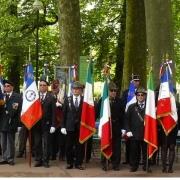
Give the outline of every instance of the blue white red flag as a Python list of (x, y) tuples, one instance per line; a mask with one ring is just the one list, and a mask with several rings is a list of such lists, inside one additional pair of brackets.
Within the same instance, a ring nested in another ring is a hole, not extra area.
[(25, 70), (24, 83), (23, 96), (23, 100), (21, 114), (21, 120), (24, 125), (29, 129), (30, 129), (39, 121), (42, 116), (42, 110), (41, 103), (40, 103), (38, 90), (36, 84), (34, 80), (33, 70), (33, 66), (30, 64), (26, 67), (27, 69)]
[(165, 67), (165, 69), (161, 77), (161, 82), (159, 92), (158, 102), (157, 107), (157, 117), (160, 118), (160, 122), (167, 136), (176, 125), (178, 117), (177, 116), (177, 111), (175, 98), (174, 94), (174, 90), (172, 82), (172, 75), (171, 70), (169, 64)]
[(130, 82), (128, 94), (126, 108), (125, 110), (126, 112), (129, 106), (137, 101), (136, 98), (135, 93), (136, 89), (134, 84), (133, 81), (133, 80)]
[(2, 66), (0, 63), (0, 105), (3, 105), (5, 103), (4, 100), (4, 88), (3, 84), (2, 71)]

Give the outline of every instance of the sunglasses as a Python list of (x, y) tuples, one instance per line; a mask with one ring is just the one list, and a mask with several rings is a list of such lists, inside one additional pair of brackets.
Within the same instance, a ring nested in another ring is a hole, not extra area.
[(115, 89), (110, 89), (111, 92), (117, 92), (117, 90)]
[(137, 96), (144, 96), (144, 94), (137, 94)]

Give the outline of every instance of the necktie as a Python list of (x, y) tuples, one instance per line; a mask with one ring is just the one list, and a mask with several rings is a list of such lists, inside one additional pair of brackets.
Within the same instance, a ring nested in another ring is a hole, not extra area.
[(44, 99), (44, 94), (41, 94), (41, 103)]
[(6, 101), (10, 100), (9, 99), (9, 94), (6, 94)]
[(76, 96), (75, 100), (75, 104), (74, 104), (77, 109), (78, 107), (78, 98)]
[(143, 109), (144, 105), (145, 104), (140, 104), (140, 108)]

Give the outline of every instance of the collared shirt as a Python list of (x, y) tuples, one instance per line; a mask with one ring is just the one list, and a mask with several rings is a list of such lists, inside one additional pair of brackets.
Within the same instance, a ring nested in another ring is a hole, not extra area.
[(40, 91), (40, 100), (43, 101), (45, 99), (47, 92), (41, 93)]
[(6, 96), (8, 95), (9, 97), (7, 98), (10, 98), (13, 92), (8, 92), (10, 93), (5, 93), (4, 96), (4, 100), (6, 100)]
[(73, 94), (73, 100), (74, 106), (76, 104), (76, 100), (77, 98), (78, 105), (79, 107), (80, 101), (80, 95), (78, 96), (74, 96)]
[(138, 102), (138, 105), (142, 110), (145, 106), (145, 102), (139, 103), (141, 102)]

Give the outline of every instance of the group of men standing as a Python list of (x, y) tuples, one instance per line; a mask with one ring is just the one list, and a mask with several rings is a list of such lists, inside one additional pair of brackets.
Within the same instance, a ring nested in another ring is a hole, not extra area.
[[(36, 123), (32, 129), (32, 144), (36, 162), (34, 166), (37, 167), (43, 166), (49, 168), (50, 152), (53, 158), (52, 147), (59, 145), (63, 158), (66, 152), (67, 169), (71, 169), (74, 167), (80, 170), (84, 170), (83, 163), (85, 149), (84, 144), (79, 143), (79, 138), (81, 117), (83, 98), (83, 85), (77, 81), (72, 84), (72, 96), (66, 97), (63, 90), (62, 91), (58, 80), (53, 81), (51, 88), (52, 92), (48, 91), (49, 83), (45, 80), (40, 80), (39, 85), (39, 95), (42, 107), (42, 118)], [(127, 104), (128, 89), (123, 93), (122, 98), (118, 97), (118, 89), (115, 83), (111, 82), (109, 84), (109, 95), (111, 116), (112, 128), (112, 154), (111, 161), (113, 170), (120, 170), (121, 154), (121, 143), (122, 137), (126, 137), (126, 160), (130, 165), (130, 171), (133, 172), (137, 171), (139, 166), (142, 152), (142, 156), (143, 170), (146, 171), (148, 167), (146, 166), (147, 162), (147, 145), (144, 141), (144, 122), (146, 93), (145, 89), (139, 87), (140, 81), (139, 76), (134, 76), (133, 81), (136, 88), (135, 96), (137, 101), (128, 107), (127, 111), (125, 113), (126, 102)], [(23, 130), (25, 128), (20, 122), (20, 115), (22, 103), (22, 96), (13, 91), (14, 84), (9, 81), (4, 81), (4, 90), (5, 94), (4, 98), (5, 104), (0, 107), (0, 130), (1, 138), (2, 158), (0, 164), (5, 164), (14, 165), (15, 153), (15, 134), (19, 126), (23, 126)], [(22, 157), (23, 151), (25, 151), (28, 133), (26, 128), (26, 137), (17, 157)], [(95, 106), (96, 112), (96, 119), (98, 119), (100, 115), (101, 99), (99, 99)], [(102, 169), (106, 171), (107, 167), (106, 158), (102, 156), (101, 163), (102, 161)], [(173, 160), (172, 158), (168, 172), (173, 172), (172, 168)], [(57, 137), (54, 136), (56, 132)], [(56, 157), (56, 151), (54, 155)]]

